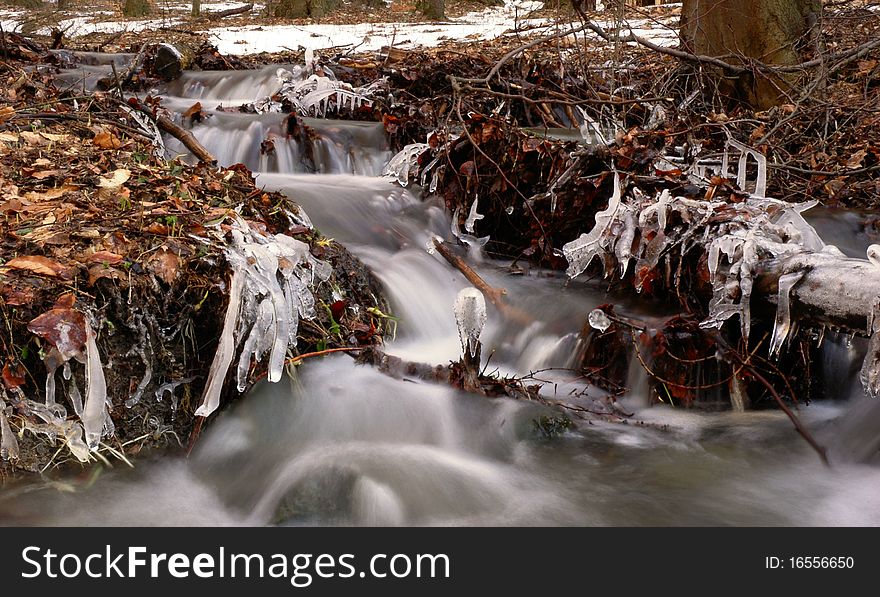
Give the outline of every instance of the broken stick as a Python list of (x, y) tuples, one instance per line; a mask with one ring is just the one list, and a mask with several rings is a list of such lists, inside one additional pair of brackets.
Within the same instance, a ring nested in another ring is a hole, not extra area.
[(167, 117), (163, 115), (156, 116), (156, 123), (160, 129), (176, 138), (201, 161), (212, 166), (217, 164), (217, 159), (200, 143), (192, 133), (176, 124)]
[(482, 293), (485, 298), (506, 318), (527, 325), (535, 320), (525, 312), (506, 303), (503, 298), (505, 290), (492, 287), (460, 257), (453, 252), (446, 243), (439, 238), (435, 238), (433, 242), (436, 249), (446, 260), (451, 265), (460, 271), (469, 282)]

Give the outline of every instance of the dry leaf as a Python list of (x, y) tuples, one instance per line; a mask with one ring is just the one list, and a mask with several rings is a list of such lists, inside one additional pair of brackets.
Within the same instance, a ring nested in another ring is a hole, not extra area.
[(108, 278), (114, 280), (123, 280), (126, 278), (126, 274), (115, 268), (102, 265), (91, 265), (88, 270), (88, 284), (93, 287), (97, 280), (104, 278)]
[(7, 362), (2, 369), (2, 380), (7, 389), (13, 389), (25, 384), (25, 370), (20, 364), (16, 363)]
[(42, 256), (34, 255), (28, 256), (16, 257), (6, 263), (3, 269), (13, 269), (34, 272), (32, 273), (54, 277), (62, 276), (66, 278), (67, 269), (57, 261)]
[(116, 169), (109, 178), (103, 177), (99, 177), (98, 187), (99, 185), (98, 197), (102, 199), (114, 198), (118, 195), (123, 184), (129, 180), (131, 173), (128, 169)]
[(120, 255), (107, 251), (98, 251), (88, 256), (87, 261), (91, 263), (97, 263), (111, 265), (116, 265), (125, 259)]
[(43, 132), (38, 133), (45, 139), (54, 142), (62, 142), (67, 141), (70, 137), (66, 134), (55, 134)]
[(8, 120), (15, 114), (15, 110), (10, 106), (5, 106), (0, 109), (0, 125), (4, 124)]
[(863, 149), (854, 153), (847, 162), (847, 167), (851, 169), (856, 169), (861, 167), (864, 159), (867, 155), (867, 150)]
[(123, 169), (118, 169), (113, 172), (110, 178), (99, 177), (99, 181), (98, 186), (105, 189), (111, 189), (114, 191), (118, 190), (123, 184), (129, 180), (131, 173), (128, 169), (122, 168)]
[(176, 254), (163, 248), (156, 252), (147, 264), (147, 268), (158, 277), (170, 285), (177, 279), (180, 263), (180, 259)]
[(51, 189), (44, 193), (40, 193), (35, 191), (29, 192), (24, 195), (24, 198), (30, 201), (38, 202), (43, 201), (49, 201), (58, 199), (67, 193), (78, 189), (78, 186), (65, 184), (60, 187)]
[(16, 143), (19, 141), (19, 137), (18, 133), (0, 132), (0, 141), (8, 143)]
[(102, 149), (119, 149), (122, 144), (121, 140), (109, 131), (103, 130), (95, 135), (93, 139), (93, 144)]
[(43, 146), (48, 145), (48, 140), (42, 136), (36, 133), (29, 131), (23, 131), (19, 133), (20, 138), (30, 145), (39, 146)]
[(85, 320), (83, 314), (70, 308), (53, 308), (29, 322), (27, 328), (31, 332), (43, 338), (53, 345), (66, 359), (76, 357), (81, 353), (86, 341)]

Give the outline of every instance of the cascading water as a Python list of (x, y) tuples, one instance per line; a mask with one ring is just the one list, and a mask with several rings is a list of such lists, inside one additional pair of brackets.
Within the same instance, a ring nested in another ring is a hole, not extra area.
[[(258, 386), (203, 434), (190, 460), (162, 458), (139, 462), (135, 470), (110, 472), (89, 488), (70, 493), (28, 488), (26, 499), (9, 491), (0, 503), (5, 521), (20, 524), (95, 524), (618, 525), (880, 525), (880, 470), (866, 463), (877, 459), (880, 406), (864, 399), (821, 402), (801, 410), (801, 418), (830, 449), (836, 467), (825, 469), (780, 411), (705, 414), (665, 406), (649, 408), (639, 391), (644, 374), (635, 363), (631, 375), (633, 394), (624, 401), (640, 425), (599, 422), (578, 426), (549, 442), (537, 429), (537, 419), (557, 412), (539, 404), (471, 396), (444, 386), (390, 378), (341, 354), (298, 366), (295, 378)], [(274, 163), (259, 153), (259, 143), (274, 131), (280, 139), (284, 115), (215, 114), (193, 131), (223, 162), (242, 161), (259, 172), (260, 184), (284, 191), (303, 206), (317, 229), (345, 244), (372, 268), (383, 284), (399, 322), (397, 336), (387, 344), (388, 353), (434, 365), (458, 358), (461, 349), (452, 306), (466, 281), (439, 257), (424, 250), (432, 235), (449, 236), (450, 220), (438, 203), (421, 201), (395, 183), (376, 177), (388, 155), (381, 129), (359, 123), (304, 120), (333, 145), (334, 158), (319, 158), (321, 177), (300, 166), (294, 141), (277, 143)], [(534, 319), (529, 326), (502, 321), (491, 309), (483, 336), (483, 359), (503, 374), (530, 374), (547, 381), (542, 392), (549, 399), (585, 389), (568, 370), (579, 349), (579, 331), (589, 311), (610, 300), (602, 289), (544, 272), (511, 277), (504, 263), (482, 261), (471, 264), (491, 285), (508, 289), (507, 300)], [(167, 104), (186, 108), (197, 98), (206, 110), (253, 99), (273, 84), (267, 70), (250, 73), (206, 73), (187, 75), (173, 86)], [(823, 343), (825, 376), (839, 375), (827, 391), (860, 393), (855, 371), (848, 371), (859, 348), (831, 335)], [(343, 158), (359, 151), (363, 160)]]

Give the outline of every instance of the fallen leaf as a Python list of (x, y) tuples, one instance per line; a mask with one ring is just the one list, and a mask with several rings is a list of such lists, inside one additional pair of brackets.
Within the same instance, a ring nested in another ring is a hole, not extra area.
[(125, 273), (113, 267), (106, 267), (103, 265), (92, 265), (88, 270), (88, 284), (93, 287), (97, 280), (104, 278), (107, 278), (115, 280), (124, 280), (126, 277)]
[(13, 258), (5, 264), (4, 269), (13, 269), (32, 272), (36, 274), (54, 277), (62, 276), (67, 272), (67, 268), (58, 262), (43, 256), (34, 255)]
[(116, 265), (125, 259), (120, 255), (107, 251), (98, 251), (88, 256), (87, 261), (91, 263), (98, 263), (110, 265)]
[(24, 198), (31, 201), (49, 201), (59, 199), (67, 193), (78, 189), (78, 186), (66, 184), (59, 187), (50, 189), (44, 193), (33, 191), (29, 192), (24, 195)]
[(127, 182), (131, 176), (130, 170), (123, 168), (114, 171), (110, 178), (103, 177), (99, 177), (99, 181), (98, 186), (102, 188), (117, 189)]
[(170, 285), (177, 279), (180, 263), (180, 259), (176, 254), (163, 248), (154, 254), (147, 264), (148, 270)]
[(12, 285), (12, 284), (5, 283), (0, 285), (0, 290), (5, 304), (12, 306), (32, 305), (37, 298), (37, 291), (35, 288), (28, 286), (21, 288)]
[(29, 322), (27, 328), (32, 333), (46, 340), (54, 346), (65, 359), (73, 358), (81, 354), (86, 341), (85, 318), (81, 312), (69, 308), (53, 308)]
[(25, 369), (18, 363), (7, 362), (2, 369), (2, 380), (7, 389), (13, 389), (25, 384)]
[(29, 131), (21, 131), (19, 134), (20, 138), (30, 145), (37, 146), (44, 146), (48, 144), (48, 140), (39, 134)]
[(0, 132), (0, 141), (11, 143), (16, 143), (19, 141), (19, 137), (18, 133)]
[(41, 136), (47, 140), (54, 142), (63, 142), (69, 139), (69, 135), (65, 134), (55, 134), (44, 132), (39, 132), (40, 136)]
[(57, 298), (53, 308), (59, 309), (66, 308), (72, 308), (76, 301), (76, 297), (74, 293), (70, 292), (66, 292), (61, 295)]
[(7, 121), (15, 114), (15, 110), (10, 106), (5, 106), (0, 109), (0, 125), (4, 124)]
[(51, 170), (44, 170), (35, 172), (30, 176), (38, 180), (42, 180), (51, 177), (60, 177), (66, 174), (66, 170), (60, 169), (53, 169)]
[(121, 140), (112, 133), (103, 129), (102, 131), (96, 134), (92, 141), (94, 145), (102, 149), (119, 149), (122, 144)]
[(119, 195), (122, 185), (129, 180), (131, 173), (128, 169), (123, 168), (115, 170), (109, 178), (105, 177), (99, 177), (98, 188), (98, 198), (103, 199), (114, 198)]
[(864, 159), (867, 155), (867, 151), (863, 149), (854, 153), (847, 162), (847, 167), (851, 169), (856, 169), (861, 167)]

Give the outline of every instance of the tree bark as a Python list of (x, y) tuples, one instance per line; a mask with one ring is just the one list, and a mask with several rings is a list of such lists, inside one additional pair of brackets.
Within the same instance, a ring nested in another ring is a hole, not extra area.
[(137, 17), (149, 15), (152, 11), (152, 7), (149, 0), (124, 0), (122, 6), (122, 12), (125, 17)]
[(253, 9), (253, 3), (248, 3), (248, 4), (241, 6), (224, 10), (208, 13), (207, 17), (209, 21), (219, 20), (229, 16), (233, 16), (241, 14), (250, 13)]
[(429, 19), (436, 20), (445, 20), (445, 0), (417, 0), (417, 8)]
[(271, 3), (268, 10), (272, 16), (283, 18), (303, 18), (307, 17), (320, 18), (336, 8), (339, 0), (278, 0)]
[[(753, 60), (772, 65), (793, 65), (801, 62), (800, 47), (808, 41), (808, 33), (818, 20), (822, 9), (820, 0), (685, 0), (682, 7), (681, 24), (681, 42), (686, 49), (694, 54), (717, 57), (733, 64), (747, 64)], [(711, 73), (718, 78), (721, 91), (758, 109), (765, 109), (783, 102), (794, 81), (794, 77), (761, 73), (748, 73), (733, 79), (720, 77), (720, 73)]]

